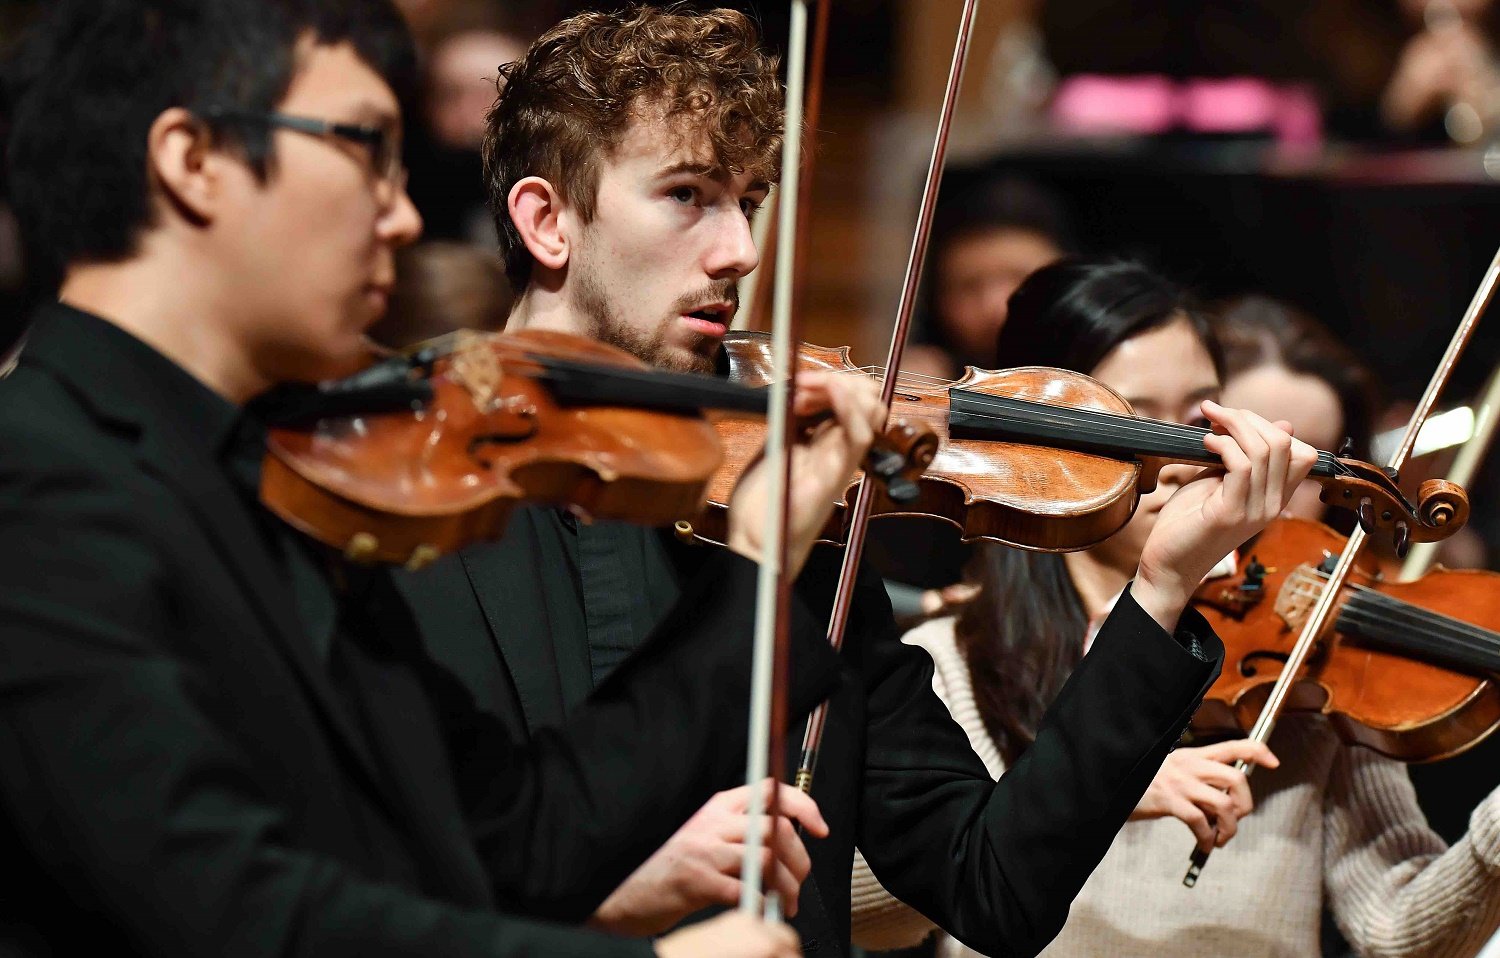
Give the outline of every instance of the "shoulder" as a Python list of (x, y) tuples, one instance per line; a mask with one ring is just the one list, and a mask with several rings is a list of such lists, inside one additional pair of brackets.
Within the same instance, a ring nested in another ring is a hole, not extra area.
[(93, 415), (79, 398), (49, 374), (24, 366), (0, 381), (0, 469), (6, 474), (17, 471), (36, 471), (46, 469), (87, 471), (101, 468), (100, 460), (109, 457), (111, 450), (122, 448), (119, 427), (107, 426)]
[(156, 537), (154, 522), (170, 504), (152, 482), (147, 482), (134, 453), (136, 445), (133, 429), (97, 419), (78, 398), (50, 377), (23, 366), (0, 384), (0, 533), (13, 542), (22, 542), (33, 567), (46, 555), (81, 570), (92, 563), (107, 542), (112, 553), (143, 552)]

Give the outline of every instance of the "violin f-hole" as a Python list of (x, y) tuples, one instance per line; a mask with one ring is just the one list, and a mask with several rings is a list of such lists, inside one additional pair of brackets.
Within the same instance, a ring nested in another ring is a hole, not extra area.
[(1288, 654), (1268, 651), (1256, 651), (1244, 657), (1238, 664), (1238, 670), (1243, 677), (1250, 678), (1259, 675), (1259, 670), (1256, 663), (1261, 660), (1267, 660), (1284, 666), (1288, 659)]
[[(495, 432), (476, 435), (471, 437), (467, 445), (467, 452), (472, 459), (483, 462), (478, 453), (482, 447), (493, 445), (512, 445), (526, 441), (536, 434), (539, 429), (534, 409), (521, 409), (514, 412), (515, 417), (525, 426), (524, 430), (513, 432)], [(487, 467), (489, 463), (483, 463)]]

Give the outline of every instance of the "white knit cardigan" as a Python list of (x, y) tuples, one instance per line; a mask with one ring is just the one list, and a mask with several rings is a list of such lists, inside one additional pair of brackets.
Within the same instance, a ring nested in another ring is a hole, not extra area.
[[(1287, 715), (1270, 741), (1283, 766), (1258, 772), (1251, 779), (1257, 809), (1241, 823), (1237, 837), (1215, 853), (1196, 889), (1181, 885), (1193, 839), (1175, 818), (1128, 823), (1073, 904), (1067, 926), (1043, 954), (1044, 958), (1109, 955), (1151, 958), (1201, 958), (1206, 955), (1310, 958), (1319, 954), (1320, 915), (1325, 902), (1357, 953), (1374, 958), (1471, 958), (1500, 926), (1500, 793), (1492, 793), (1472, 814), (1469, 833), (1450, 849), (1426, 824), (1404, 766), (1363, 749), (1342, 745), (1323, 718)], [(934, 686), (992, 775), (1003, 773), (1002, 758), (980, 719), (966, 662), (956, 646), (954, 618), (925, 622), (903, 639), (931, 653), (935, 664)], [(885, 892), (857, 853), (852, 892), (855, 942), (871, 949), (906, 947), (924, 939), (936, 926)], [(943, 955), (977, 955), (950, 939), (943, 942)]]

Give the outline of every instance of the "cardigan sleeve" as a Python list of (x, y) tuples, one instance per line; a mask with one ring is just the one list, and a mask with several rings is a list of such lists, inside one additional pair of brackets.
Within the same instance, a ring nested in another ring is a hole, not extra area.
[(1372, 958), (1467, 958), (1476, 954), (1500, 926), (1500, 793), (1491, 793), (1472, 813), (1469, 832), (1450, 849), (1428, 826), (1404, 765), (1361, 748), (1341, 746), (1331, 772), (1324, 809), (1325, 881), (1327, 899), (1342, 932), (1360, 954)]

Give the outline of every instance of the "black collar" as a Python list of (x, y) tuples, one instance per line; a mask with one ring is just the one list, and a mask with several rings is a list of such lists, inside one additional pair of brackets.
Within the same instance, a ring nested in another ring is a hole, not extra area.
[(20, 359), (21, 365), (35, 364), (47, 368), (74, 392), (102, 419), (134, 425), (163, 421), (170, 422), (181, 436), (188, 437), (211, 459), (223, 452), (239, 427), (241, 410), (148, 344), (108, 320), (62, 303), (49, 303), (37, 312)]

